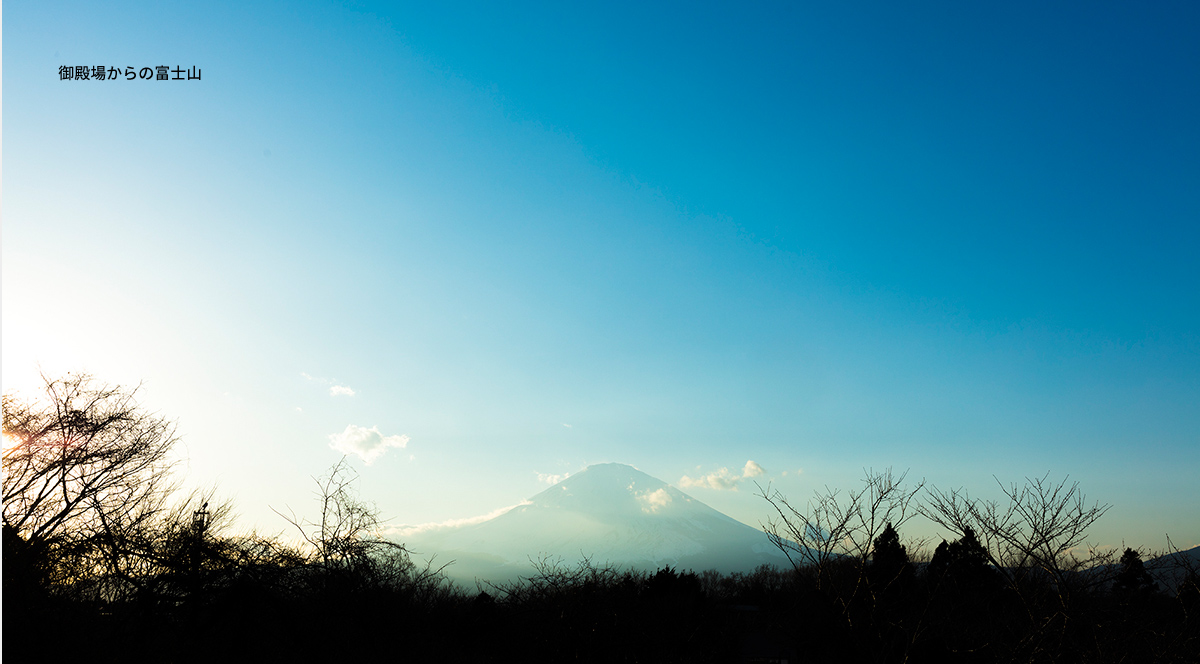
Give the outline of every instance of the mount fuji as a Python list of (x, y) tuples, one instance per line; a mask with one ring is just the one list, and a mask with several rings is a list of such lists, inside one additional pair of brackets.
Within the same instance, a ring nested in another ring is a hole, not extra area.
[(543, 558), (560, 559), (568, 566), (586, 557), (594, 564), (653, 570), (669, 565), (681, 571), (714, 569), (723, 573), (748, 572), (763, 564), (787, 566), (787, 559), (762, 531), (731, 518), (671, 486), (628, 465), (613, 463), (590, 466), (504, 513), (483, 522), (407, 533), (405, 545), (421, 558), (435, 554), (439, 562), (455, 561), (445, 570), (453, 579), (504, 581), (532, 573), (532, 562)]

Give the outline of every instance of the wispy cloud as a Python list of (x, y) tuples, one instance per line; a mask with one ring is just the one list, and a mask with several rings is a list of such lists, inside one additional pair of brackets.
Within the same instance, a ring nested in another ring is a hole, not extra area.
[(740, 474), (735, 471), (731, 471), (725, 466), (715, 472), (695, 478), (685, 475), (679, 480), (679, 486), (685, 488), (708, 488), (718, 490), (737, 490), (739, 485), (749, 479), (763, 475), (767, 472), (758, 463), (748, 459)]
[(441, 522), (435, 522), (406, 526), (394, 526), (385, 528), (382, 533), (388, 536), (404, 538), (432, 531), (465, 526), (484, 522), (502, 515), (518, 507), (533, 504), (526, 500), (517, 504), (501, 508), (480, 516), (448, 520)]
[(539, 482), (543, 482), (551, 485), (556, 484), (566, 479), (570, 476), (570, 473), (554, 474), (537, 473)]
[(356, 393), (351, 387), (342, 384), (338, 381), (320, 377), (313, 376), (305, 372), (299, 374), (305, 379), (311, 382), (315, 382), (329, 386), (329, 393), (331, 397), (344, 396), (354, 397)]
[(383, 436), (377, 426), (368, 428), (350, 424), (341, 434), (329, 434), (330, 447), (345, 454), (354, 454), (358, 456), (368, 465), (385, 453), (387, 449), (393, 447), (404, 448), (411, 439), (406, 435)]

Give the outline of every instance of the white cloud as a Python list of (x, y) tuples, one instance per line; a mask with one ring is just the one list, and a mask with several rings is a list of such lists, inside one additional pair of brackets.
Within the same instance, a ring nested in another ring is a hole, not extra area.
[(684, 475), (679, 482), (679, 486), (685, 488), (697, 487), (719, 490), (737, 490), (739, 484), (750, 478), (761, 476), (767, 472), (760, 465), (752, 460), (748, 460), (740, 475), (724, 467), (715, 472), (695, 478)]
[(311, 376), (304, 371), (299, 374), (306, 380), (326, 385), (330, 385), (329, 394), (334, 397), (341, 396), (348, 396), (353, 397), (357, 392), (348, 386), (339, 384), (337, 380), (331, 380), (327, 378)]
[(730, 472), (728, 468), (723, 468), (713, 473), (696, 478), (692, 478), (686, 475), (681, 478), (679, 482), (680, 487), (687, 488), (697, 487), (702, 488), (708, 488), (720, 490), (725, 489), (736, 489), (736, 485), (740, 478)]
[(649, 513), (655, 513), (672, 502), (672, 497), (665, 489), (660, 488), (652, 492), (644, 492), (635, 496), (643, 504), (642, 511)]
[(517, 504), (501, 508), (480, 516), (448, 520), (441, 522), (434, 522), (410, 526), (396, 526), (384, 528), (383, 533), (388, 536), (407, 537), (431, 531), (477, 524), (500, 516), (518, 507), (533, 504), (529, 501), (525, 500)]
[(562, 423), (562, 426), (568, 428), (572, 428), (572, 424)]
[(552, 485), (556, 484), (566, 479), (570, 476), (570, 473), (556, 474), (549, 474), (537, 473), (539, 481)]
[(383, 436), (377, 426), (369, 428), (349, 424), (343, 433), (329, 435), (330, 447), (345, 454), (354, 454), (362, 458), (365, 463), (369, 464), (386, 452), (387, 448), (393, 447), (404, 448), (411, 439), (406, 435)]

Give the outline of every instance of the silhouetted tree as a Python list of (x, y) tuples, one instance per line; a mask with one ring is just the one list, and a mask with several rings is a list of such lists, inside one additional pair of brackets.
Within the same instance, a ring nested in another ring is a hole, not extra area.
[(1113, 592), (1118, 594), (1129, 595), (1140, 593), (1149, 593), (1157, 591), (1158, 585), (1146, 569), (1141, 557), (1140, 553), (1130, 548), (1126, 548), (1119, 562), (1119, 569), (1114, 579), (1113, 586)]
[(1003, 631), (1004, 608), (997, 604), (997, 592), (1000, 586), (997, 574), (990, 564), (987, 553), (970, 526), (965, 526), (963, 536), (954, 542), (941, 541), (924, 572), (924, 579), (929, 590), (928, 620), (930, 641), (944, 650), (944, 656), (960, 658), (969, 653), (984, 654), (995, 659), (998, 638), (997, 634)]
[[(23, 541), (22, 556), (37, 555), (38, 560), (13, 561), (28, 570), (39, 569), (39, 580), (62, 590), (88, 588), (111, 600), (136, 586), (137, 577), (129, 571), (133, 543), (145, 541), (145, 531), (161, 515), (168, 497), (175, 487), (171, 477), (170, 450), (177, 440), (174, 423), (140, 409), (135, 399), (136, 390), (99, 384), (88, 374), (69, 375), (57, 381), (44, 377), (43, 395), (30, 401), (11, 393), (3, 395), (3, 520), (9, 541)], [(84, 585), (80, 581), (104, 579), (107, 583)]]
[(317, 521), (304, 520), (293, 513), (287, 515), (277, 512), (295, 527), (309, 547), (308, 566), (316, 570), (319, 584), (328, 590), (344, 592), (365, 588), (403, 589), (425, 595), (437, 592), (444, 582), (443, 567), (434, 567), (432, 560), (422, 567), (415, 565), (404, 545), (383, 537), (379, 512), (373, 503), (360, 499), (354, 487), (357, 475), (345, 456), (323, 476), (314, 479), (318, 488), (316, 493), (320, 506), (320, 515)]
[(817, 492), (804, 510), (795, 506), (779, 492), (760, 487), (760, 496), (770, 503), (777, 516), (763, 525), (770, 541), (786, 555), (794, 568), (810, 566), (817, 571), (818, 584), (826, 582), (830, 568), (847, 559), (855, 560), (860, 571), (865, 571), (875, 541), (889, 525), (900, 525), (917, 514), (912, 501), (925, 485), (923, 480), (911, 487), (903, 485), (907, 472), (896, 476), (890, 468), (880, 473), (868, 471), (861, 489), (848, 492), (843, 497), (839, 491), (827, 488)]
[(703, 595), (699, 577), (693, 572), (679, 573), (673, 568), (668, 566), (661, 569), (647, 578), (644, 585), (646, 594), (653, 598), (669, 600), (677, 604), (693, 604), (701, 599)]
[[(1112, 560), (1111, 553), (1092, 548), (1080, 549), (1090, 526), (1106, 513), (1110, 506), (1088, 502), (1076, 483), (1053, 482), (1044, 477), (1027, 479), (1023, 485), (998, 483), (1006, 499), (999, 501), (972, 499), (964, 490), (930, 490), (920, 512), (934, 522), (966, 538), (968, 531), (979, 546), (971, 556), (986, 560), (992, 575), (1001, 581), (1005, 591), (994, 593), (988, 601), (1000, 608), (973, 607), (969, 594), (959, 593), (953, 602), (941, 595), (943, 601), (960, 604), (959, 611), (990, 611), (1007, 622), (978, 623), (974, 639), (992, 643), (1005, 642), (1011, 650), (1003, 656), (1014, 659), (1058, 658), (1097, 642), (1096, 618), (1089, 614), (1090, 599), (1105, 583), (1104, 565)], [(957, 588), (972, 587), (973, 578), (959, 575), (950, 579)], [(1002, 640), (1001, 633), (1023, 634), (1019, 640)], [(976, 564), (966, 569), (980, 569)], [(985, 581), (984, 590), (992, 585)]]
[(1054, 484), (1043, 477), (1028, 479), (1024, 485), (1000, 486), (1007, 499), (1006, 503), (973, 499), (963, 490), (942, 491), (932, 487), (928, 492), (928, 500), (920, 509), (922, 514), (937, 524), (966, 537), (969, 528), (973, 540), (979, 542), (984, 557), (1005, 579), (1011, 589), (1020, 594), (1027, 587), (1022, 584), (1031, 575), (1048, 579), (1060, 610), (1069, 604), (1072, 589), (1090, 578), (1079, 573), (1107, 560), (1102, 552), (1090, 548), (1082, 558), (1076, 548), (1085, 540), (1087, 529), (1109, 509), (1110, 505), (1088, 504), (1077, 483), (1067, 484), (1067, 479)]
[(50, 574), (49, 567), (52, 561), (45, 551), (41, 550), (45, 545), (39, 541), (29, 541), (21, 537), (17, 530), (6, 522), (3, 526), (3, 598), (6, 615), (13, 615), (17, 611), (27, 610), (30, 605), (36, 602), (44, 595)]
[(871, 571), (873, 579), (878, 583), (888, 584), (909, 569), (909, 561), (906, 547), (901, 544), (898, 533), (889, 521), (882, 533), (874, 540), (871, 557)]
[(863, 651), (862, 656), (872, 658), (882, 657), (880, 649), (895, 650), (882, 635), (882, 625), (873, 614), (877, 605), (877, 595), (869, 578), (869, 564), (876, 542), (888, 528), (894, 529), (917, 514), (913, 501), (924, 485), (924, 480), (911, 487), (903, 484), (907, 473), (896, 475), (889, 469), (880, 473), (868, 471), (860, 489), (843, 494), (829, 488), (817, 493), (804, 510), (794, 506), (780, 493), (760, 488), (760, 495), (774, 507), (776, 517), (763, 525), (769, 540), (783, 551), (797, 572), (811, 577), (819, 594), (834, 607), (850, 640)]
[(988, 553), (979, 541), (971, 527), (965, 525), (963, 536), (950, 544), (944, 541), (938, 546), (932, 559), (928, 566), (926, 573), (935, 583), (952, 585), (960, 593), (977, 593), (987, 584), (994, 581), (996, 572), (990, 564)]

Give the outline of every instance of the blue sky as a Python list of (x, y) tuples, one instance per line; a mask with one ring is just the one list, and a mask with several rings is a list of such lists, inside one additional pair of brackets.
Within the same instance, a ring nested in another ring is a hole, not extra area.
[[(482, 515), (536, 493), (540, 475), (559, 475), (596, 462), (627, 462), (671, 483), (756, 461), (789, 496), (854, 483), (864, 467), (902, 467), (935, 483), (988, 493), (999, 479), (1071, 474), (1091, 497), (1115, 504), (1094, 539), (1151, 546), (1200, 543), (1200, 501), (1193, 487), (1200, 462), (1200, 166), (1199, 11), (1189, 3), (966, 6), (955, 3), (762, 4), (228, 3), (8, 3), (4, 17), (4, 389), (32, 390), (37, 373), (85, 369), (110, 382), (142, 383), (147, 405), (180, 421), (189, 480), (234, 495), (245, 521), (270, 531), (283, 525), (267, 506), (306, 509), (311, 480), (338, 459), (330, 435), (408, 442), (360, 465), (363, 492), (400, 524)], [(59, 81), (59, 65), (201, 67), (201, 81)], [(737, 491), (694, 488), (697, 497), (751, 524), (768, 516), (748, 480)]]

